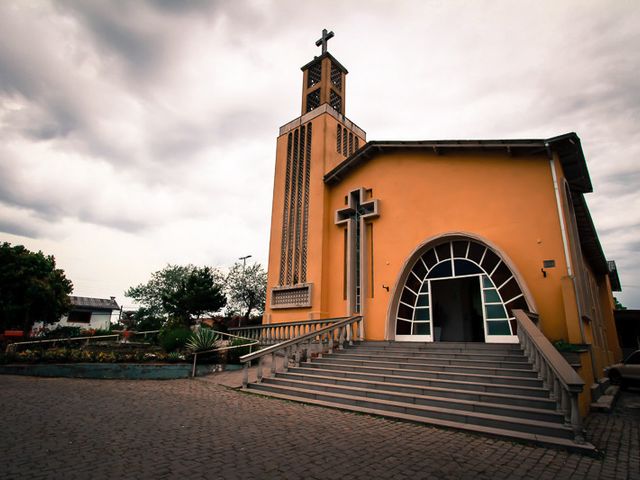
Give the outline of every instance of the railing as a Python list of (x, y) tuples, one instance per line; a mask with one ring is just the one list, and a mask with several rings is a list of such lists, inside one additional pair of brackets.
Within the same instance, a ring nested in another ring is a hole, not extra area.
[(574, 439), (576, 443), (584, 443), (584, 436), (579, 408), (579, 394), (583, 391), (584, 383), (582, 379), (565, 359), (534, 324), (527, 313), (522, 310), (513, 310), (518, 326), (518, 337), (525, 354), (533, 364), (535, 369), (539, 372), (545, 387), (550, 390), (552, 399), (556, 400), (559, 409), (564, 415), (566, 424), (571, 425), (574, 433)]
[(337, 342), (338, 349), (343, 349), (345, 342), (352, 346), (354, 340), (362, 340), (364, 336), (364, 321), (362, 316), (354, 316), (345, 318), (323, 320), (329, 325), (295, 337), (246, 355), (239, 358), (244, 365), (243, 370), (243, 389), (248, 386), (248, 369), (252, 360), (258, 360), (257, 377), (258, 382), (262, 381), (263, 375), (263, 360), (267, 355), (271, 355), (271, 376), (275, 375), (277, 369), (276, 364), (276, 358), (279, 353), (284, 356), (283, 371), (287, 370), (291, 357), (298, 367), (302, 358), (310, 359), (313, 353), (317, 353), (320, 357), (325, 351), (325, 345), (327, 353), (332, 353)]
[(227, 329), (230, 331), (258, 341), (263, 345), (272, 345), (322, 328), (348, 317), (341, 317), (339, 318), (310, 320), (293, 322), (286, 322), (270, 324), (231, 328)]
[[(197, 357), (200, 354), (225, 351), (240, 348), (250, 348), (250, 354), (254, 346), (259, 344), (258, 341), (250, 338), (244, 337), (239, 336), (217, 331), (213, 331), (218, 335), (236, 339), (247, 340), (249, 343), (238, 345), (225, 345), (219, 346), (213, 349), (202, 351), (197, 351), (189, 354), (193, 356), (192, 377), (196, 377)], [(224, 340), (224, 342), (228, 342), (228, 340)]]
[(135, 332), (129, 331), (132, 335), (126, 338), (122, 331), (114, 334), (106, 335), (60, 338), (27, 341), (21, 342), (15, 342), (7, 345), (6, 352), (15, 352), (19, 349), (25, 346), (54, 346), (59, 343), (83, 342), (86, 344), (96, 340), (103, 340), (110, 339), (117, 342), (121, 337), (129, 339), (134, 336), (144, 335), (145, 340), (148, 334), (158, 333), (160, 330), (154, 330), (152, 331)]

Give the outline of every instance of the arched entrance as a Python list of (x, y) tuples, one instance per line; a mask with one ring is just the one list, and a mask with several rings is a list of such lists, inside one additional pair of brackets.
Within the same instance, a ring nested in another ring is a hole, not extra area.
[(392, 316), (390, 323), (396, 341), (453, 341), (503, 343), (517, 342), (516, 322), (511, 309), (533, 310), (516, 276), (503, 256), (480, 240), (468, 237), (455, 236), (442, 238), (427, 244), (414, 253), (404, 269), (397, 286), (390, 312)]

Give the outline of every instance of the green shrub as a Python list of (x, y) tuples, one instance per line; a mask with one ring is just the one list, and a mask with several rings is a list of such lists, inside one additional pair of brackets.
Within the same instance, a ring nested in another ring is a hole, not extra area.
[(65, 326), (63, 327), (58, 327), (46, 333), (43, 338), (46, 339), (50, 339), (65, 338), (76, 337), (81, 336), (81, 331), (84, 330), (80, 327)]
[(175, 327), (160, 331), (159, 342), (161, 347), (167, 352), (173, 352), (184, 347), (192, 333), (190, 329), (186, 327)]
[(134, 328), (138, 331), (150, 331), (162, 329), (161, 328), (163, 324), (163, 319), (152, 317), (143, 317), (139, 319), (138, 318)]
[(563, 340), (558, 340), (552, 343), (559, 352), (578, 352), (583, 351), (584, 347), (583, 346), (569, 343)]
[[(239, 358), (251, 352), (252, 348), (248, 346), (246, 347), (240, 347), (242, 345), (253, 343), (253, 341), (239, 338), (234, 338), (230, 345), (239, 347), (240, 348), (233, 348), (228, 350), (227, 363), (234, 364), (239, 364), (240, 362)], [(254, 346), (252, 350), (254, 350), (258, 347)]]

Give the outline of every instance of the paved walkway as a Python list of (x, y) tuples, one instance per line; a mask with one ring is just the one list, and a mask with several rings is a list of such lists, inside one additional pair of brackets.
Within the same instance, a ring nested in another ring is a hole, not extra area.
[(404, 478), (461, 479), (640, 479), (640, 393), (624, 393), (613, 415), (595, 414), (590, 419), (591, 441), (605, 451), (603, 458), (593, 458), (551, 449), (529, 446), (467, 434), (248, 395), (217, 384), (213, 379), (158, 381), (124, 381), (34, 378), (14, 376), (0, 376), (0, 479), (54, 479), (175, 478), (198, 479), (220, 478), (349, 479)]

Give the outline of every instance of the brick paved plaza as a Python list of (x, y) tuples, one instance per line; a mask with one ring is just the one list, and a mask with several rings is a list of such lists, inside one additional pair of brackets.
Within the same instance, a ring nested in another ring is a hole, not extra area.
[(495, 478), (556, 479), (574, 478), (613, 479), (640, 479), (640, 393), (624, 393), (613, 415), (595, 414), (590, 419), (591, 442), (605, 451), (600, 459), (544, 448), (540, 448), (472, 435), (253, 396), (229, 389), (206, 379), (162, 381), (108, 381), (0, 376), (0, 479), (58, 478), (62, 479), (167, 478), (238, 478), (371, 479), (376, 478), (491, 479)]

